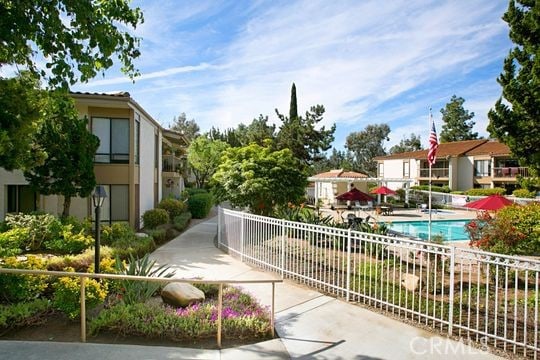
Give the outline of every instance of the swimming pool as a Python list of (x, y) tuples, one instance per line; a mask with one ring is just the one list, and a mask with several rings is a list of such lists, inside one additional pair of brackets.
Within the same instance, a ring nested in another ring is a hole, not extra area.
[[(435, 235), (441, 235), (444, 237), (444, 241), (458, 241), (469, 240), (469, 236), (465, 229), (465, 225), (471, 221), (469, 220), (433, 220), (431, 230), (432, 237)], [(389, 228), (394, 231), (422, 239), (428, 239), (428, 221), (402, 221), (397, 222), (393, 222), (389, 224)]]

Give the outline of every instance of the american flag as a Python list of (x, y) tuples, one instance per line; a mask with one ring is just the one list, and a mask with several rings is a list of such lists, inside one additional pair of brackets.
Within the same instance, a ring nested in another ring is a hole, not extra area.
[(427, 159), (428, 157), (428, 162), (430, 165), (434, 165), (436, 161), (436, 153), (438, 148), (438, 144), (437, 135), (434, 122), (430, 114), (431, 120), (431, 130), (429, 138), (429, 145), (428, 154)]

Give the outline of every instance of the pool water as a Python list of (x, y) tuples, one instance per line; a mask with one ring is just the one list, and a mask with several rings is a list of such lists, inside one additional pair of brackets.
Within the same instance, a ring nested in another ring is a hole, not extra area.
[[(469, 236), (465, 229), (465, 225), (471, 221), (469, 220), (432, 220), (431, 233), (433, 238), (434, 235), (441, 235), (444, 237), (444, 241), (458, 241), (469, 240)], [(422, 239), (428, 239), (428, 221), (404, 221), (402, 222), (392, 222), (389, 226), (391, 230)]]

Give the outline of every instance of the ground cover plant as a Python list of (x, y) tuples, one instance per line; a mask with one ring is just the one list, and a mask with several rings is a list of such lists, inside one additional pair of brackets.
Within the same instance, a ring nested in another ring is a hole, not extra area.
[[(193, 304), (185, 308), (176, 308), (154, 302), (146, 303), (127, 303), (122, 301), (115, 305), (102, 311), (89, 325), (89, 334), (96, 335), (101, 332), (106, 332), (125, 336), (132, 335), (143, 336), (150, 339), (159, 338), (164, 338), (175, 341), (215, 338), (217, 330), (217, 291), (211, 285), (202, 287), (207, 299), (203, 302)], [(224, 287), (222, 317), (223, 321), (222, 334), (225, 339), (265, 339), (271, 337), (270, 316), (268, 309), (262, 307), (254, 298), (235, 287)]]

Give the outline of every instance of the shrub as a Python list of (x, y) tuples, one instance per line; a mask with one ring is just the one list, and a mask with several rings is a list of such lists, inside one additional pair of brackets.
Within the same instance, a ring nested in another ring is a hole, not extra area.
[[(0, 296), (7, 302), (31, 301), (39, 297), (45, 290), (48, 286), (48, 276), (28, 275), (0, 274)], [(6, 258), (1, 266), (7, 268), (24, 269), (45, 270), (45, 263), (41, 258), (32, 255), (28, 255), (25, 260), (20, 261), (15, 257), (10, 257)]]
[(166, 210), (169, 215), (169, 219), (173, 219), (177, 216), (181, 215), (186, 209), (186, 205), (181, 201), (176, 199), (170, 198), (165, 198), (159, 203), (158, 208)]
[(188, 206), (189, 210), (194, 218), (198, 219), (202, 219), (206, 217), (210, 211), (212, 207), (213, 203), (213, 198), (211, 194), (207, 193), (201, 193), (190, 196), (188, 200)]
[(116, 244), (112, 251), (113, 257), (118, 257), (121, 259), (127, 259), (131, 256), (140, 257), (144, 256), (146, 254), (150, 253), (156, 249), (156, 242), (152, 236), (148, 236), (144, 237), (135, 237), (134, 241), (128, 243)]
[(104, 245), (119, 246), (124, 246), (129, 245), (133, 242), (137, 240), (134, 230), (131, 227), (128, 222), (120, 222), (118, 223), (114, 223), (110, 226), (103, 226), (101, 234), (101, 241)]
[(147, 211), (143, 215), (143, 221), (144, 227), (149, 229), (153, 229), (160, 225), (169, 223), (169, 216), (166, 210), (162, 209), (152, 209)]
[(28, 240), (24, 245), (26, 249), (33, 251), (41, 249), (43, 242), (54, 238), (58, 237), (62, 229), (62, 224), (55, 216), (48, 214), (33, 215), (19, 214), (8, 214), (6, 217), (6, 222), (10, 229), (19, 228), (27, 228), (29, 232)]
[[(57, 280), (53, 286), (54, 290), (53, 300), (53, 304), (55, 308), (63, 312), (72, 319), (74, 319), (80, 316), (80, 279), (75, 277), (62, 277)], [(91, 309), (102, 303), (105, 299), (107, 295), (107, 282), (100, 282), (94, 279), (86, 279), (85, 286), (85, 296), (87, 309)], [(74, 269), (64, 269), (64, 271), (72, 270)]]
[(86, 218), (82, 221), (75, 217), (70, 215), (66, 217), (60, 218), (60, 222), (65, 226), (66, 225), (71, 225), (72, 227), (72, 232), (77, 233), (83, 232), (83, 233), (88, 235), (92, 233), (93, 230), (91, 218)]
[[(432, 186), (431, 189), (434, 192), (450, 193), (450, 188), (447, 186), (439, 187), (441, 186)], [(411, 186), (411, 189), (416, 190), (430, 191), (429, 190), (429, 185), (418, 185), (416, 186)]]
[(13, 228), (3, 233), (0, 233), (0, 257), (4, 257), (17, 255), (23, 252), (24, 246), (27, 242), (29, 237), (29, 230), (26, 228)]
[[(117, 258), (116, 261), (116, 273), (135, 276), (160, 277), (171, 278), (175, 272), (170, 270), (170, 266), (165, 264), (154, 269), (155, 261), (150, 261), (147, 253), (141, 259), (130, 256), (130, 258), (127, 266)], [(136, 280), (120, 280), (119, 285), (123, 290), (121, 293), (122, 301), (127, 304), (132, 304), (140, 302), (144, 302), (154, 295), (155, 292), (161, 288), (162, 283)]]
[(167, 240), (167, 230), (165, 229), (152, 229), (148, 231), (147, 230), (148, 235), (152, 238), (155, 244), (158, 245), (164, 244)]
[(513, 191), (513, 195), (516, 197), (521, 198), (535, 198), (536, 196), (536, 192), (527, 190), (528, 189), (517, 189)]
[[(95, 259), (95, 253), (94, 249), (86, 249), (83, 253), (75, 255), (69, 255), (54, 257), (47, 260), (47, 270), (56, 271), (61, 271), (65, 268), (73, 268), (77, 272), (88, 272), (93, 266)], [(104, 260), (112, 257), (114, 250), (106, 246), (100, 246), (100, 266), (103, 268)]]
[(186, 188), (185, 191), (186, 192), (188, 196), (192, 196), (198, 194), (204, 193), (208, 193), (208, 191), (206, 189), (202, 188)]
[(40, 324), (46, 321), (46, 317), (49, 313), (51, 308), (51, 304), (49, 300), (45, 299), (37, 299), (32, 301), (8, 305), (0, 305), (0, 330), (6, 330), (33, 325)]
[(46, 249), (47, 249), (60, 254), (73, 254), (80, 253), (89, 247), (94, 243), (94, 239), (90, 236), (84, 234), (83, 229), (78, 233), (72, 233), (72, 227), (74, 227), (70, 224), (68, 225), (64, 225), (61, 234), (56, 238), (48, 240), (44, 243)]
[(480, 188), (476, 189), (470, 189), (465, 191), (465, 195), (474, 196), (483, 196), (496, 195), (496, 194), (500, 195), (504, 195), (507, 191), (503, 188), (487, 188), (485, 189)]
[[(512, 205), (499, 210), (495, 218), (488, 217), (471, 222), (468, 226), (468, 230), (471, 235), (477, 234), (476, 236), (471, 236), (471, 245), (476, 246), (484, 250), (505, 254), (528, 255), (540, 255), (540, 203), (531, 203), (524, 206)], [(472, 234), (469, 230), (472, 225), (473, 230), (479, 227), (479, 230)]]
[(175, 217), (174, 218), (173, 225), (174, 223), (174, 228), (178, 230), (178, 231), (182, 231), (188, 226), (190, 221), (193, 215), (189, 212), (185, 212)]

